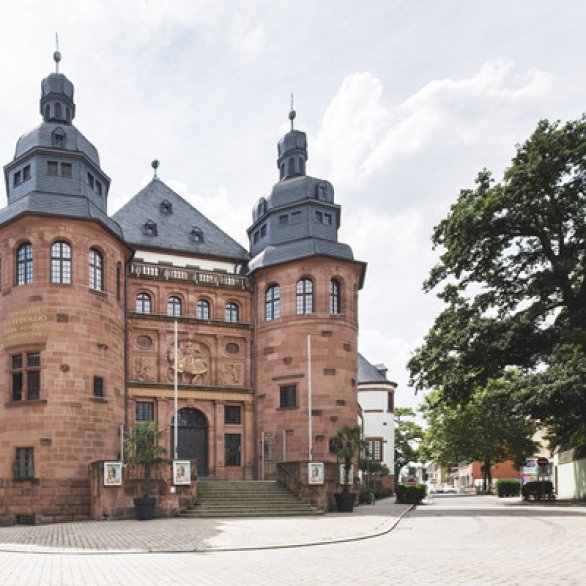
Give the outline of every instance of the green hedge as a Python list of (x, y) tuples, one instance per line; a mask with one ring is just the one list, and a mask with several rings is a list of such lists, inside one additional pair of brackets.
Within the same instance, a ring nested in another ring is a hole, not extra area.
[(521, 491), (521, 484), (519, 480), (513, 479), (501, 479), (496, 482), (496, 493), (499, 498), (510, 497), (515, 497), (520, 495)]
[(553, 485), (551, 481), (547, 480), (548, 481), (533, 481), (525, 484), (522, 489), (522, 495), (525, 500), (529, 500), (532, 498), (536, 500), (546, 498), (551, 499), (556, 497), (553, 490)]
[(419, 504), (427, 495), (427, 484), (419, 484), (411, 485), (399, 484), (396, 488), (396, 502), (402, 504)]

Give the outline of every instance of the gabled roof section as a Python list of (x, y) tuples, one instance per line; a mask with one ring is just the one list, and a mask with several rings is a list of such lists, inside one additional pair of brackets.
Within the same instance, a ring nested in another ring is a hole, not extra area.
[[(249, 257), (247, 251), (158, 178), (154, 178), (149, 184), (140, 191), (126, 204), (111, 217), (119, 223), (123, 231), (126, 242), (133, 246), (192, 254), (212, 257), (227, 258), (240, 261), (247, 261)], [(202, 237), (194, 237), (194, 226)], [(154, 222), (156, 229), (148, 229)]]
[(371, 363), (358, 352), (358, 384), (381, 383), (391, 385), (395, 384), (386, 378), (386, 376), (382, 374), (378, 368)]

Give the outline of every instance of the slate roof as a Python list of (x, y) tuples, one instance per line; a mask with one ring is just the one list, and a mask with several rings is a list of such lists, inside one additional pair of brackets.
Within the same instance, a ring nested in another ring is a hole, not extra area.
[(378, 369), (367, 360), (358, 352), (358, 384), (375, 383), (379, 383), (383, 382), (388, 384), (392, 384), (385, 376), (380, 373)]
[(33, 192), (17, 200), (10, 205), (0, 210), (0, 226), (16, 219), (20, 216), (29, 213), (63, 217), (69, 217), (99, 221), (108, 229), (118, 237), (123, 238), (122, 231), (119, 225), (85, 197), (38, 192)]
[[(122, 226), (125, 242), (137, 247), (189, 253), (194, 255), (227, 258), (237, 261), (247, 261), (249, 257), (247, 251), (185, 200), (156, 177), (111, 217)], [(156, 234), (149, 234), (145, 228), (145, 223), (149, 221), (156, 223)], [(202, 242), (196, 241), (192, 235), (192, 228), (198, 228), (204, 237)], [(161, 205), (165, 199), (172, 205), (172, 213), (162, 211)]]
[(84, 153), (99, 169), (100, 161), (98, 151), (92, 143), (75, 127), (64, 123), (50, 122), (43, 122), (37, 127), (22, 136), (18, 139), (15, 151), (15, 159), (36, 147), (54, 148), (52, 137), (54, 131), (59, 128), (64, 132), (66, 137), (64, 150), (77, 152), (78, 151)]
[(354, 260), (352, 250), (350, 246), (342, 243), (323, 240), (311, 237), (302, 239), (281, 244), (268, 246), (252, 259), (248, 265), (250, 273), (260, 268), (263, 268), (294, 260), (315, 256), (327, 256), (347, 260)]

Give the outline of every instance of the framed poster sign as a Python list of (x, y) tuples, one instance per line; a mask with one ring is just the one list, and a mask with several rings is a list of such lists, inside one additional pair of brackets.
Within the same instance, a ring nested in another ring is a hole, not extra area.
[(324, 463), (309, 462), (308, 465), (308, 484), (313, 485), (320, 485), (324, 484)]
[(111, 486), (122, 486), (122, 462), (104, 462), (104, 485)]
[(176, 460), (173, 463), (173, 481), (174, 485), (191, 485), (191, 480), (190, 461)]

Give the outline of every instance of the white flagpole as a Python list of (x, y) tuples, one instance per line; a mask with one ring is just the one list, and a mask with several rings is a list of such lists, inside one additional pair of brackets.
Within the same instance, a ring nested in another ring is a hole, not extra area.
[(177, 326), (178, 328), (177, 319), (174, 322), (174, 459), (176, 460), (178, 456), (177, 453), (178, 431), (178, 423), (177, 419), (178, 415), (178, 335)]
[(311, 365), (311, 354), (312, 350), (311, 345), (311, 333), (307, 333), (307, 366), (308, 388), (308, 459), (310, 463), (312, 460), (312, 388)]

